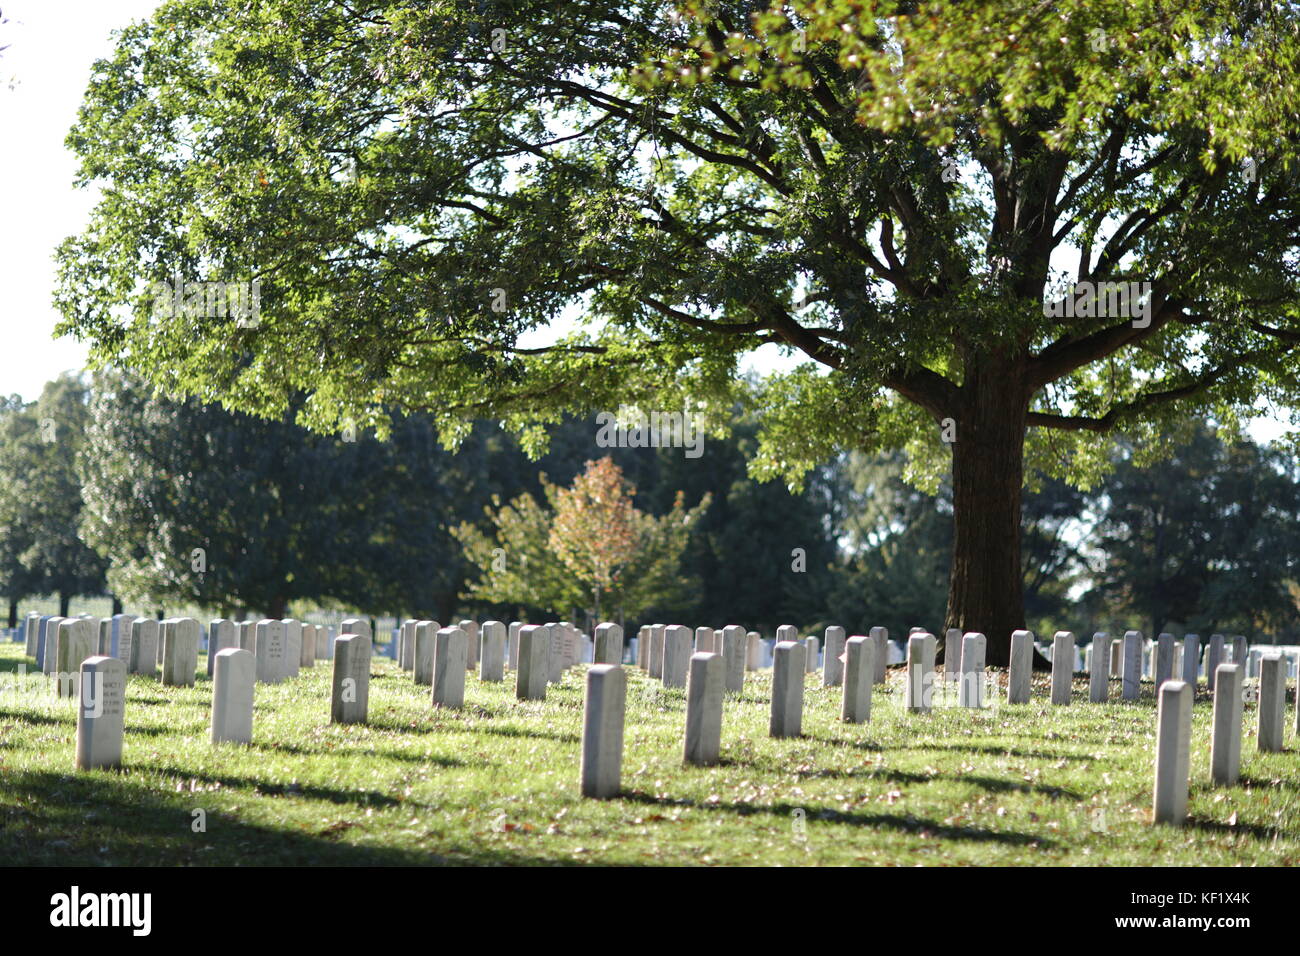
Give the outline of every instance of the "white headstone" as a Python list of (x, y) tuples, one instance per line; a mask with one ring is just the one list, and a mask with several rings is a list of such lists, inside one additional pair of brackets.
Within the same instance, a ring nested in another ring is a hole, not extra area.
[(368, 695), (372, 649), (372, 641), (367, 633), (344, 633), (335, 639), (333, 648), (334, 660), (332, 676), (331, 721), (335, 723), (366, 723), (368, 715)]
[(55, 678), (58, 697), (75, 697), (77, 693), (83, 662), (92, 657), (103, 656), (98, 654), (92, 621), (85, 619), (61, 619), (56, 634), (56, 655)]
[(415, 670), (415, 647), (417, 639), (417, 628), (420, 622), (415, 619), (408, 619), (402, 623), (400, 632), (398, 654), (399, 666), (404, 670)]
[(664, 637), (666, 626), (661, 624), (650, 624), (647, 670), (650, 677), (661, 679), (663, 671)]
[(721, 648), (724, 664), (724, 687), (726, 692), (738, 694), (743, 692), (745, 675), (745, 661), (747, 638), (743, 627), (732, 625), (723, 628), (721, 634)]
[(448, 627), (436, 631), (435, 640), (432, 703), (436, 706), (448, 708), (459, 708), (463, 706), (468, 662), (468, 637), (461, 627)]
[(774, 649), (772, 695), (770, 725), (770, 736), (777, 738), (800, 736), (803, 700), (806, 647), (799, 641), (778, 641)]
[(549, 631), (545, 626), (525, 625), (520, 628), (519, 637), (519, 648), (516, 695), (519, 700), (544, 700), (549, 676), (549, 656), (550, 638)]
[(1032, 689), (1032, 676), (1034, 645), (1034, 637), (1031, 631), (1022, 629), (1014, 631), (1011, 637), (1007, 699), (1008, 704), (1025, 704), (1030, 702)]
[(593, 659), (595, 664), (604, 664), (621, 665), (623, 657), (623, 637), (622, 628), (618, 624), (606, 622), (598, 625), (595, 632), (595, 643)]
[(1109, 698), (1109, 672), (1111, 639), (1106, 632), (1095, 632), (1090, 647), (1091, 651), (1089, 665), (1090, 674), (1089, 699), (1091, 703), (1106, 703)]
[(707, 627), (697, 627), (695, 630), (694, 643), (694, 653), (714, 653), (721, 650), (714, 647), (714, 629)]
[(823, 656), (823, 686), (840, 686), (843, 680), (845, 637), (846, 633), (844, 627), (833, 625), (827, 627), (824, 633)]
[(964, 634), (962, 641), (960, 680), (958, 688), (958, 706), (969, 708), (983, 708), (985, 703), (985, 665), (987, 642), (986, 636), (978, 631)]
[(888, 629), (881, 626), (870, 627), (869, 636), (874, 646), (874, 665), (875, 669), (874, 684), (882, 684), (886, 683), (889, 644), (888, 639)]
[(1195, 687), (1199, 677), (1200, 655), (1200, 645), (1199, 636), (1195, 634), (1186, 634), (1182, 643), (1183, 653), (1183, 663), (1182, 680)]
[(115, 658), (104, 656), (93, 656), (81, 662), (76, 734), (75, 767), (80, 770), (119, 767), (122, 759), (127, 672), (125, 663)]
[(416, 622), (412, 661), (413, 680), (416, 685), (432, 686), (434, 669), (435, 643), (436, 635), (441, 628), (438, 622), (424, 620)]
[(156, 657), (159, 634), (159, 625), (157, 620), (150, 618), (136, 618), (131, 623), (131, 637), (130, 656), (127, 662), (130, 673), (141, 674), (151, 677), (156, 675)]
[(519, 632), (524, 625), (518, 621), (509, 623), (508, 630), (508, 668), (517, 671), (519, 658)]
[(302, 645), (302, 623), (294, 619), (283, 619), (285, 646), (285, 658), (286, 676), (295, 678), (299, 674), (301, 665)]
[(1211, 779), (1217, 784), (1230, 786), (1236, 784), (1239, 776), (1242, 735), (1242, 729), (1244, 664), (1220, 664), (1215, 675), (1211, 753)]
[(1156, 759), (1153, 801), (1153, 822), (1180, 825), (1185, 822), (1189, 788), (1191, 722), (1194, 690), (1192, 686), (1180, 681), (1168, 681), (1161, 687), (1158, 696)]
[(871, 697), (875, 671), (874, 662), (876, 643), (866, 636), (853, 636), (846, 642), (844, 667), (842, 672), (843, 688), (841, 719), (847, 723), (864, 723), (870, 720)]
[(233, 621), (225, 619), (216, 619), (211, 621), (208, 627), (208, 633), (207, 672), (209, 676), (215, 676), (215, 658), (220, 651), (229, 648), (239, 649), (239, 636)]
[(1072, 632), (1060, 631), (1054, 635), (1053, 643), (1051, 687), (1051, 704), (1056, 705), (1069, 705), (1071, 696), (1074, 656), (1074, 636)]
[(481, 629), (481, 643), (480, 680), (487, 682), (499, 682), (504, 680), (506, 624), (493, 620), (483, 622)]
[(267, 683), (274, 683), (284, 680), (288, 674), (285, 660), (286, 650), (284, 628), (282, 620), (264, 619), (256, 623), (254, 649), (256, 664), (256, 680)]
[[(582, 795), (594, 798), (608, 798), (616, 796), (620, 790), (624, 716), (626, 693), (626, 677), (624, 669), (616, 665), (598, 664), (588, 669), (584, 709), (580, 785)], [(525, 658), (529, 640), (523, 637), (530, 629), (525, 627), (521, 633), (524, 643), (521, 647), (521, 665)]]
[(176, 618), (169, 621), (164, 631), (164, 655), (162, 681), (163, 685), (180, 686), (193, 686), (196, 681), (199, 643), (201, 627), (198, 621), (192, 618)]
[(1176, 642), (1174, 635), (1167, 633), (1162, 633), (1157, 637), (1155, 652), (1155, 665), (1153, 669), (1153, 678), (1157, 695), (1162, 684), (1174, 677), (1173, 665)]
[(1259, 752), (1276, 752), (1283, 750), (1284, 716), (1288, 665), (1286, 658), (1278, 653), (1267, 653), (1260, 658), (1257, 742)]
[(1208, 687), (1212, 692), (1214, 689), (1215, 673), (1218, 665), (1224, 661), (1225, 643), (1225, 637), (1221, 634), (1212, 634), (1206, 655), (1205, 673)]
[(807, 636), (803, 641), (806, 651), (806, 659), (805, 664), (807, 673), (813, 673), (817, 671), (819, 667), (819, 654), (820, 650), (819, 641), (815, 636)]
[(215, 651), (213, 671), (213, 694), (211, 724), (211, 743), (226, 743), (251, 744), (253, 718), (254, 686), (256, 675), (256, 659), (251, 651), (228, 646)]
[(690, 658), (688, 674), (684, 760), (686, 764), (703, 765), (714, 765), (719, 758), (724, 689), (724, 662), (721, 655), (709, 652), (695, 654)]
[(951, 628), (946, 630), (944, 648), (944, 676), (947, 681), (955, 681), (959, 679), (962, 672), (961, 660), (963, 649), (963, 631), (958, 628)]
[(1139, 631), (1127, 631), (1123, 641), (1122, 656), (1122, 699), (1127, 700), (1138, 700), (1140, 693), (1140, 684), (1141, 678), (1143, 638)]
[(777, 627), (776, 638), (777, 643), (790, 641), (791, 642), (799, 640), (798, 633), (798, 629), (792, 625), (782, 625)]
[(754, 671), (760, 669), (762, 665), (763, 650), (761, 636), (756, 632), (751, 631), (746, 633), (746, 671)]
[(935, 677), (936, 638), (927, 632), (918, 632), (910, 635), (908, 640), (907, 673), (907, 681), (905, 689), (905, 708), (913, 712), (929, 713), (931, 708)]
[(689, 627), (674, 625), (664, 628), (664, 646), (662, 662), (662, 679), (664, 688), (680, 688), (686, 686), (688, 664), (690, 657), (692, 636)]

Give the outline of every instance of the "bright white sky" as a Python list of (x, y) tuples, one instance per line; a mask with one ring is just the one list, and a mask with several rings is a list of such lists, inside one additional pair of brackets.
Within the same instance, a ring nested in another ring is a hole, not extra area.
[[(64, 145), (64, 138), (74, 121), (94, 60), (112, 51), (111, 31), (150, 14), (161, 0), (0, 0), (7, 24), (0, 26), (0, 46), (9, 46), (0, 56), (0, 188), (4, 189), (0, 230), (0, 343), (4, 343), (0, 394), (18, 394), (29, 401), (38, 397), (45, 382), (64, 371), (81, 368), (88, 357), (85, 347), (71, 338), (53, 339), (53, 330), (58, 318), (50, 302), (54, 281), (53, 251), (59, 242), (83, 228), (95, 199), (93, 192), (73, 189), (76, 158)], [(761, 372), (790, 368), (799, 359), (770, 344), (752, 355), (746, 365)], [(1257, 419), (1251, 430), (1257, 440), (1271, 440), (1283, 430), (1283, 424), (1268, 417)]]

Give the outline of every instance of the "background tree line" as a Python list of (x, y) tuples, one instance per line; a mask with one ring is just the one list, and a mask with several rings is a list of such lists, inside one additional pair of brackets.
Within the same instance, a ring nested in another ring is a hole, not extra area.
[[(199, 606), (227, 615), (283, 615), (293, 601), (447, 620), (462, 613), (513, 617), (596, 613), (634, 625), (654, 619), (718, 625), (737, 621), (769, 633), (781, 622), (813, 629), (835, 621), (857, 632), (882, 623), (897, 637), (916, 624), (937, 630), (943, 621), (952, 536), (951, 488), (929, 495), (907, 484), (905, 456), (848, 454), (816, 470), (800, 491), (749, 478), (746, 461), (757, 452), (757, 424), (738, 410), (729, 438), (707, 438), (702, 458), (686, 458), (680, 449), (600, 448), (594, 420), (568, 417), (551, 430), (549, 449), (536, 462), (495, 422), (478, 422), (456, 453), (444, 450), (428, 417), (393, 415), (386, 440), (365, 429), (348, 440), (309, 432), (294, 424), (297, 406), (269, 421), (190, 399), (170, 399), (116, 371), (50, 381), (37, 402), (0, 401), (0, 580), (12, 625), (24, 597), (57, 594), (63, 613), (74, 596), (107, 594), (134, 607)], [(1109, 474), (1086, 494), (1045, 477), (1025, 494), (1022, 512), (1024, 590), (1027, 619), (1036, 630), (1230, 631), (1289, 643), (1300, 631), (1296, 562), (1300, 555), (1300, 472), (1282, 451), (1246, 442), (1226, 444), (1204, 422), (1191, 430), (1172, 459), (1153, 468), (1138, 465), (1134, 443), (1120, 441)]]

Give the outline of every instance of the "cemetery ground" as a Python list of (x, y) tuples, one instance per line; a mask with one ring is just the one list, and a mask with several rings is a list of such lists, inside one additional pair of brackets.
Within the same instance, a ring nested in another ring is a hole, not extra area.
[(1086, 678), (1076, 678), (1070, 706), (1049, 705), (1046, 674), (1036, 676), (1032, 704), (1005, 705), (1005, 673), (984, 712), (956, 708), (951, 688), (939, 692), (932, 714), (906, 714), (902, 706), (903, 669), (891, 667), (887, 687), (875, 688), (869, 724), (840, 722), (841, 688), (822, 688), (820, 673), (807, 674), (802, 738), (773, 740), (768, 734), (771, 670), (748, 672), (743, 696), (726, 698), (720, 765), (683, 767), (684, 690), (666, 689), (630, 665), (621, 794), (610, 801), (581, 798), (578, 779), (586, 665), (574, 666), (541, 702), (515, 700), (512, 671), (502, 684), (467, 678), (465, 708), (440, 711), (394, 660), (373, 658), (368, 726), (329, 723), (330, 661), (323, 661), (280, 684), (257, 684), (252, 747), (209, 743), (211, 682), (201, 661), (196, 687), (170, 687), (136, 674), (129, 678), (123, 770), (73, 773), (75, 703), (51, 696), (47, 677), (21, 671), (23, 645), (0, 644), (0, 859), (26, 865), (406, 865), (410, 864), (859, 865), (1294, 865), (1300, 861), (1300, 781), (1290, 729), (1284, 753), (1258, 754), (1254, 734), (1255, 704), (1246, 702), (1240, 785), (1218, 789), (1209, 783), (1210, 694), (1201, 684), (1194, 712), (1189, 820), (1183, 828), (1150, 825), (1156, 704), (1148, 681), (1141, 701), (1087, 704)]

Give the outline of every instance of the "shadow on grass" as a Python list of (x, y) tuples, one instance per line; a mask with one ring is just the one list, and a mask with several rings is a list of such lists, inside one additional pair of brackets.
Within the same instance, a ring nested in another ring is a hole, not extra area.
[(485, 726), (476, 728), (476, 732), (500, 736), (519, 738), (523, 737), (539, 739), (545, 739), (565, 743), (580, 743), (581, 739), (579, 735), (571, 733), (557, 733), (528, 730), (514, 726)]
[(311, 758), (346, 756), (374, 756), (380, 758), (448, 768), (456, 768), (465, 766), (464, 762), (455, 758), (438, 755), (414, 754), (391, 749), (380, 749), (365, 746), (363, 742), (351, 743), (345, 747), (328, 747), (306, 748), (290, 745), (284, 745), (254, 742), (252, 749), (271, 753), (286, 754)]
[(1225, 835), (1240, 835), (1249, 836), (1257, 840), (1265, 840), (1270, 841), (1291, 836), (1289, 832), (1274, 826), (1244, 823), (1232, 825), (1222, 821), (1193, 816), (1189, 816), (1184, 826), (1204, 832)]
[[(373, 866), (453, 865), (458, 864), (509, 865), (553, 864), (566, 862), (507, 850), (456, 844), (439, 847), (437, 851), (354, 845), (343, 842), (352, 831), (363, 837), (368, 828), (364, 815), (366, 802), (350, 800), (358, 820), (339, 819), (309, 831), (251, 824), (225, 812), (211, 811), (206, 816), (206, 832), (194, 833), (194, 809), (206, 795), (201, 793), (164, 795), (140, 785), (130, 773), (97, 771), (77, 774), (17, 773), (7, 775), (0, 787), (0, 859), (11, 865), (70, 866), (76, 865)], [(241, 778), (225, 778), (234, 784)]]
[(702, 810), (731, 812), (741, 816), (767, 815), (790, 820), (796, 810), (803, 812), (809, 821), (820, 821), (872, 829), (887, 830), (943, 839), (998, 843), (1011, 846), (1031, 846), (1048, 850), (1054, 846), (1055, 842), (1037, 835), (972, 827), (957, 827), (926, 819), (909, 816), (893, 816), (885, 814), (845, 812), (817, 806), (801, 806), (785, 803), (767, 805), (726, 803), (702, 803), (688, 798), (661, 798), (639, 791), (623, 791), (618, 798), (630, 802), (651, 805), (684, 806)]
[(1056, 751), (1026, 750), (1005, 747), (962, 744), (917, 744), (909, 746), (901, 746), (891, 749), (951, 752), (958, 751), (993, 756), (1015, 757), (1027, 759), (1079, 761), (1092, 761), (1098, 759), (1092, 754), (1075, 754)]
[(1078, 800), (1083, 798), (1075, 792), (1061, 787), (1034, 785), (998, 778), (965, 774), (928, 774), (881, 768), (859, 768), (852, 770), (819, 770), (797, 771), (796, 776), (801, 778), (862, 779), (878, 779), (890, 782), (915, 785), (936, 782), (951, 782), (972, 784), (994, 793), (1038, 794), (1052, 799), (1067, 798)]

